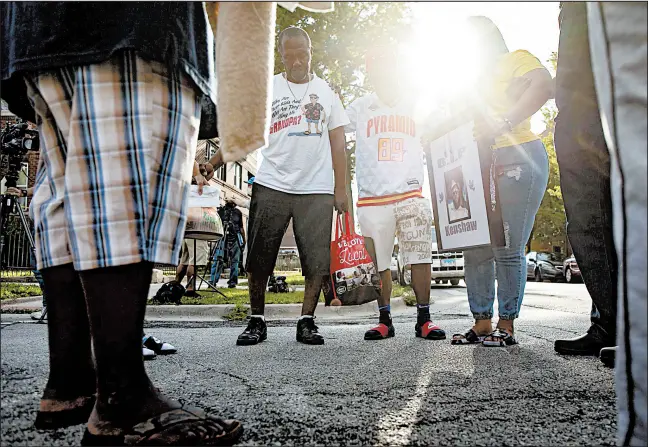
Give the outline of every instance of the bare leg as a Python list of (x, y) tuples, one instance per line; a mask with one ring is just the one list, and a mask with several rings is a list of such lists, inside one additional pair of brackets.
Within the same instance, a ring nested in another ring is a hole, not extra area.
[(445, 331), (432, 323), (429, 309), (431, 282), (431, 264), (412, 264), (412, 286), (414, 290), (417, 302), (417, 323), (415, 330), (417, 337), (421, 337), (430, 340), (441, 340), (446, 338)]
[(183, 280), (186, 274), (188, 269), (187, 265), (180, 264), (177, 268), (176, 273), (175, 281), (179, 283)]
[(416, 296), (417, 304), (422, 305), (429, 305), (431, 284), (431, 264), (414, 264), (411, 266), (412, 274), (412, 287)]
[(393, 286), (392, 281), (391, 270), (388, 269), (380, 273), (382, 284), (382, 288), (380, 297), (378, 301), (379, 307), (390, 305), (390, 299), (392, 292)]
[(323, 277), (321, 276), (315, 276), (311, 277), (305, 277), (305, 284), (304, 299), (302, 307), (302, 315), (308, 315), (313, 316), (318, 302), (322, 285)]
[(187, 286), (186, 291), (191, 291), (195, 290), (195, 285), (196, 279), (193, 265), (188, 265), (187, 268)]
[(254, 315), (263, 315), (265, 306), (265, 295), (267, 283), (269, 277), (265, 275), (254, 274), (250, 272), (248, 274), (248, 282), (250, 298), (251, 314)]

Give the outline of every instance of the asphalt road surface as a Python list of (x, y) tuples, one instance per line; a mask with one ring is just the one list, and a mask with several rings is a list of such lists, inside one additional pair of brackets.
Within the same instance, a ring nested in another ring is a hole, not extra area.
[[(589, 300), (583, 285), (529, 283), (521, 317), (516, 324), (519, 346), (504, 348), (487, 348), (479, 346), (451, 346), (449, 341), (426, 341), (414, 338), (414, 317), (398, 316), (395, 339), (365, 343), (362, 335), (372, 322), (365, 320), (320, 324), (320, 331), (326, 338), (325, 346), (304, 346), (295, 342), (295, 325), (286, 323), (271, 325), (267, 342), (249, 348), (234, 345), (240, 326), (215, 322), (189, 323), (150, 323), (147, 331), (179, 347), (179, 353), (147, 362), (148, 371), (156, 384), (169, 393), (228, 417), (237, 417), (245, 423), (242, 445), (611, 445), (615, 443), (616, 415), (613, 371), (604, 367), (596, 358), (566, 358), (553, 353), (553, 339), (578, 335), (588, 327)], [(46, 326), (3, 318), (2, 341), (2, 410), (1, 445), (78, 445), (84, 429), (83, 425), (48, 433), (31, 428), (48, 369)], [(434, 319), (450, 334), (464, 331), (472, 324), (467, 312), (465, 288), (434, 287)]]

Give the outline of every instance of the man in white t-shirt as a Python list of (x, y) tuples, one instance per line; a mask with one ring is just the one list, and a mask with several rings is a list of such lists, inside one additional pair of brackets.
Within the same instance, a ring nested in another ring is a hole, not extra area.
[(390, 267), (395, 235), (397, 238), (404, 265), (412, 265), (412, 286), (416, 295), (418, 316), (415, 331), (417, 337), (436, 340), (445, 339), (445, 332), (431, 322), (429, 310), (432, 252), (432, 227), (433, 219), (430, 201), (423, 197), (422, 188), (424, 180), (423, 151), (420, 139), (422, 127), (413, 119), (414, 103), (401, 96), (398, 54), (396, 46), (376, 48), (367, 55), (367, 72), (375, 91), (356, 100), (346, 109), (351, 123), (345, 129), (356, 134), (356, 174), (358, 189), (358, 219), (363, 237), (369, 238), (375, 250), (375, 262), (380, 273), (383, 286), (379, 303), (379, 324), (365, 333), (365, 340), (384, 339), (396, 335), (390, 313), (390, 299), (392, 284)]
[(325, 81), (310, 72), (312, 52), (310, 38), (305, 31), (292, 27), (284, 30), (279, 36), (277, 44), (286, 72), (275, 76), (273, 82), (272, 116), (270, 129), (269, 146), (260, 152), (260, 164), (256, 175), (252, 194), (248, 227), (248, 253), (246, 266), (251, 302), (251, 317), (247, 328), (238, 338), (237, 345), (254, 345), (266, 339), (267, 331), (263, 315), (267, 280), (273, 272), (282, 239), (291, 219), (305, 279), (305, 288), (302, 315), (297, 326), (297, 341), (308, 344), (323, 344), (324, 340), (314, 322), (314, 314), (324, 277), (330, 273), (330, 247), (334, 207), (339, 211), (347, 210), (345, 141), (344, 128), (349, 122), (340, 100)]

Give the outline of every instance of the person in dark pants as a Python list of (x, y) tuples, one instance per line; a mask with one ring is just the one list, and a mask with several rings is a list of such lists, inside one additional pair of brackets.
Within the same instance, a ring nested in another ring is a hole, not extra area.
[[(344, 127), (349, 121), (339, 98), (325, 81), (311, 72), (312, 48), (310, 38), (306, 32), (298, 28), (290, 27), (281, 32), (276, 43), (286, 72), (274, 76), (272, 117), (269, 144), (261, 153), (263, 157), (256, 176), (251, 200), (247, 236), (248, 255), (246, 268), (250, 293), (251, 315), (247, 328), (237, 339), (237, 345), (255, 345), (267, 338), (267, 328), (264, 317), (265, 293), (269, 277), (273, 272), (283, 237), (291, 220), (300, 256), (305, 283), (304, 299), (301, 317), (297, 324), (296, 338), (300, 343), (321, 345), (325, 341), (313, 319), (324, 278), (330, 271), (330, 246), (334, 208), (341, 213), (347, 211), (345, 138)], [(310, 133), (301, 106), (307, 103), (310, 94), (316, 94), (326, 117), (320, 121), (321, 133)]]
[(32, 205), (34, 218), (37, 265), (43, 277), (48, 306), (49, 373), (34, 426), (50, 430), (86, 423), (82, 445), (161, 445), (214, 444), (233, 445), (243, 433), (241, 424), (165, 396), (150, 380), (142, 359), (142, 331), (154, 263), (177, 264), (185, 227), (189, 185), (198, 138), (215, 138), (215, 112), (214, 43), (202, 2), (5, 2), (0, 4), (1, 93), (10, 110), (21, 118), (39, 124), (40, 158)]
[[(566, 355), (599, 355), (602, 349), (615, 346), (617, 307), (617, 274), (618, 266), (612, 231), (612, 209), (610, 183), (610, 159), (602, 127), (592, 71), (588, 34), (586, 4), (582, 2), (565, 2), (561, 4), (560, 21), (560, 33), (556, 85), (556, 104), (559, 111), (556, 121), (554, 139), (561, 180), (561, 186), (567, 220), (567, 233), (584, 281), (592, 300), (591, 325), (585, 334), (575, 338), (555, 341), (555, 352)], [(613, 351), (609, 351), (603, 360), (610, 359), (610, 352), (613, 360)]]
[(233, 201), (228, 200), (225, 206), (219, 209), (219, 214), (224, 226), (227, 225), (227, 237), (223, 240), (219, 241), (219, 246), (214, 256), (214, 263), (212, 267), (212, 283), (217, 283), (224, 268), (227, 262), (230, 270), (228, 284), (228, 288), (235, 288), (238, 283), (239, 267), (242, 252), (242, 248), (245, 244), (245, 233), (242, 214)]

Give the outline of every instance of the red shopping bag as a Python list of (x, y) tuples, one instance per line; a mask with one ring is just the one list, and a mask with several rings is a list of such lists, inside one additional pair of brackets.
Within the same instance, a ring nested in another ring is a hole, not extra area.
[(349, 212), (342, 215), (338, 215), (335, 227), (335, 238), (331, 243), (331, 274), (324, 283), (325, 305), (359, 305), (379, 299), (381, 285), (380, 276), (374, 263), (365, 246), (364, 238), (356, 233), (352, 227)]

